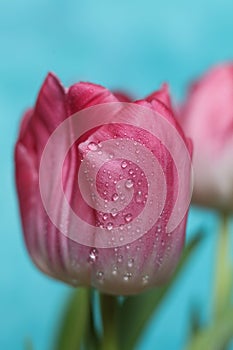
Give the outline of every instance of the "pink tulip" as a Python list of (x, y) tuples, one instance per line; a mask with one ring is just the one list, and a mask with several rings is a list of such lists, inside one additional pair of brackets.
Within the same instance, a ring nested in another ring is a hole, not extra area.
[(209, 71), (198, 81), (192, 86), (189, 93), (181, 114), (183, 127), (188, 136), (192, 138), (194, 146), (193, 162), (194, 170), (194, 184), (193, 201), (197, 204), (209, 207), (214, 207), (226, 211), (233, 211), (233, 64), (225, 64), (216, 67)]
[[(41, 89), (34, 108), (27, 111), (22, 122), (15, 152), (16, 179), (23, 229), (27, 248), (35, 264), (46, 274), (75, 286), (92, 286), (106, 293), (117, 294), (134, 294), (167, 281), (178, 262), (184, 243), (187, 213), (190, 194), (190, 150), (189, 143), (174, 118), (167, 87), (166, 85), (145, 99), (129, 103), (127, 97), (119, 93), (113, 94), (102, 86), (82, 82), (65, 89), (53, 74), (49, 74)], [(62, 164), (62, 171), (58, 175), (57, 166)], [(158, 132), (158, 137), (153, 136), (152, 132)], [(102, 114), (99, 121), (99, 110)], [(141, 119), (136, 116), (141, 113)], [(99, 125), (102, 119), (104, 125)]]

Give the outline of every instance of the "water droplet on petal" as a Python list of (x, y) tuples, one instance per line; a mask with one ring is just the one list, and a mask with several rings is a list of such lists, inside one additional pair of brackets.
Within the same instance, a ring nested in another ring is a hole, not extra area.
[(119, 255), (117, 260), (119, 264), (120, 263), (123, 261), (123, 256), (121, 255)]
[(128, 266), (129, 268), (133, 267), (134, 261), (134, 259), (132, 258), (128, 260)]
[(138, 203), (142, 203), (143, 200), (142, 191), (138, 191), (136, 195), (136, 202)]
[(113, 267), (112, 273), (114, 276), (117, 275), (118, 270), (117, 267)]
[(109, 222), (107, 225), (107, 230), (110, 231), (113, 229), (113, 223)]
[(107, 220), (108, 216), (107, 212), (106, 214), (105, 212), (103, 215), (103, 220)]
[(128, 164), (126, 161), (122, 161), (121, 166), (124, 170), (127, 166)]
[(104, 273), (101, 271), (97, 271), (96, 275), (98, 280), (102, 281), (104, 276)]
[(134, 184), (132, 180), (131, 179), (127, 179), (125, 183), (125, 187), (129, 189), (133, 187)]
[(116, 193), (114, 193), (112, 197), (113, 202), (114, 201), (117, 201), (119, 197), (120, 196)]
[(90, 142), (88, 145), (88, 149), (92, 151), (96, 151), (98, 149), (98, 145), (94, 142)]
[(123, 278), (125, 282), (126, 281), (127, 283), (127, 280), (128, 282), (131, 277), (132, 277), (132, 273), (128, 272), (126, 273), (125, 273)]
[(130, 222), (132, 219), (132, 214), (129, 213), (125, 215), (124, 218), (126, 222)]
[(94, 248), (90, 250), (88, 261), (90, 263), (95, 263), (98, 257), (98, 253), (97, 249)]
[(111, 215), (113, 218), (117, 216), (118, 212), (116, 208), (113, 208), (111, 211)]
[(142, 284), (145, 285), (149, 282), (149, 277), (150, 276), (146, 275), (142, 277)]

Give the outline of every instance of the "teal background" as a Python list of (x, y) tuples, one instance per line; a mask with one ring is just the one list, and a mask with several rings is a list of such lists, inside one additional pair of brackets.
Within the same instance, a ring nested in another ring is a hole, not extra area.
[[(32, 264), (26, 251), (22, 237), (13, 177), (13, 149), (20, 119), (24, 110), (34, 103), (39, 88), (48, 70), (54, 71), (66, 85), (79, 80), (85, 80), (102, 84), (110, 88), (124, 89), (139, 98), (158, 88), (163, 81), (169, 82), (174, 99), (179, 100), (183, 97), (188, 82), (216, 63), (231, 59), (233, 54), (233, 23), (232, 19), (233, 3), (229, 0), (205, 1), (165, 0), (161, 2), (150, 0), (111, 1), (103, 0), (67, 1), (57, 0), (23, 1), (1, 0), (0, 5), (0, 175), (1, 182), (0, 191), (1, 240), (0, 252), (0, 349), (9, 350), (23, 349), (24, 338), (30, 337), (35, 345), (35, 350), (50, 350), (53, 341), (57, 325), (66, 297), (70, 291), (68, 287), (41, 274)], [(198, 209), (192, 209), (189, 219), (187, 233), (188, 239), (199, 230), (203, 230), (206, 236), (199, 250), (192, 257), (184, 272), (151, 322), (140, 343), (137, 350), (179, 350), (183, 348), (189, 334), (189, 312), (194, 307), (199, 307), (204, 324), (211, 316), (211, 310), (216, 234), (218, 219), (215, 213)]]

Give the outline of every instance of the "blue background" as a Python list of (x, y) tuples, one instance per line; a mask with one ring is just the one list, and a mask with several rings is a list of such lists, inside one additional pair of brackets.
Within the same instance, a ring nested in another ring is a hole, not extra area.
[[(48, 70), (54, 71), (66, 86), (77, 80), (86, 80), (102, 84), (108, 88), (123, 89), (130, 92), (136, 97), (141, 97), (158, 88), (161, 82), (168, 81), (175, 99), (179, 100), (183, 96), (188, 82), (217, 62), (231, 59), (233, 55), (233, 23), (232, 19), (233, 3), (229, 0), (206, 1), (200, 0), (190, 2), (185, 0), (161, 1), (146, 0), (142, 1), (130, 0), (109, 1), (105, 0), (65, 1), (60, 0), (46, 1), (8, 1), (0, 0), (0, 150), (1, 178), (0, 195), (1, 235), (0, 256), (0, 349), (9, 350), (22, 349), (25, 337), (31, 337), (35, 346), (35, 350), (47, 350), (52, 345), (58, 319), (70, 290), (67, 286), (52, 280), (41, 274), (32, 264), (27, 254), (22, 237), (13, 178), (13, 148), (21, 115), (26, 108), (34, 103), (37, 92)], [(178, 350), (183, 347), (189, 334), (188, 313), (194, 306), (200, 306), (203, 323), (209, 320), (211, 308), (215, 250), (218, 221), (215, 213), (193, 208), (189, 217), (188, 237), (193, 236), (200, 228), (204, 230), (206, 237), (199, 250), (192, 257), (184, 272), (151, 322), (139, 345), (138, 350), (157, 349)]]

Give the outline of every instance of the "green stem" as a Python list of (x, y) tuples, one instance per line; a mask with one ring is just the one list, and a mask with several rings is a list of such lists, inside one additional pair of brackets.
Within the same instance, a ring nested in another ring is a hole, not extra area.
[(98, 350), (100, 349), (99, 338), (98, 333), (95, 326), (94, 315), (95, 310), (94, 305), (95, 302), (94, 297), (94, 291), (92, 290), (90, 294), (90, 300), (89, 319), (88, 326), (86, 332), (86, 334), (84, 340), (84, 349), (87, 350)]
[(226, 311), (230, 304), (231, 291), (232, 283), (232, 272), (230, 258), (230, 238), (229, 221), (229, 217), (226, 213), (222, 214), (221, 226), (220, 231), (218, 237), (217, 256), (216, 263), (216, 274), (215, 287), (214, 310), (214, 314), (216, 320)]
[(116, 297), (109, 295), (101, 294), (100, 296), (101, 310), (102, 320), (103, 330), (103, 334), (101, 350), (119, 350), (117, 332), (118, 334), (117, 325), (117, 310), (119, 306), (117, 297)]
[(83, 288), (79, 288), (74, 290), (69, 299), (65, 310), (63, 316), (61, 324), (58, 330), (58, 335), (55, 343), (54, 350), (82, 350), (82, 345), (88, 324), (89, 320), (88, 318), (90, 307), (90, 293), (89, 289)]

